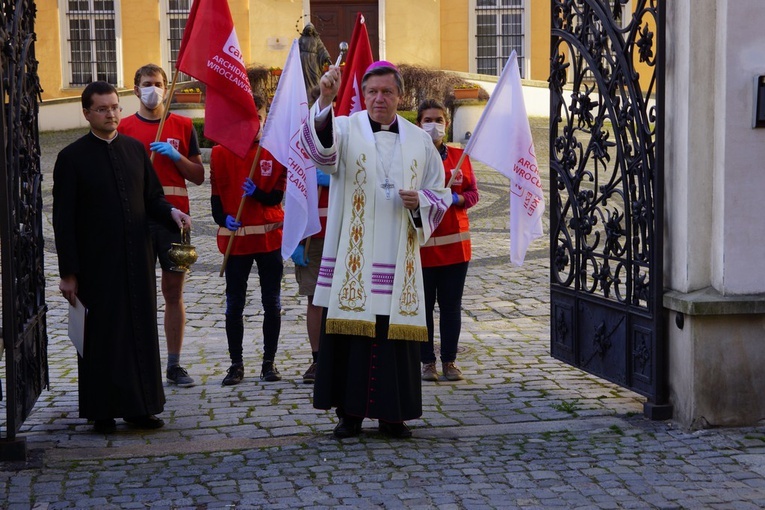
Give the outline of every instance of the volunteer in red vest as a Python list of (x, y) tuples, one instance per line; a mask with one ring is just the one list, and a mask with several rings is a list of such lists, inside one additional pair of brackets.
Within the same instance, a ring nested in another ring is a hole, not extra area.
[[(169, 113), (163, 126), (160, 140), (155, 142), (160, 121), (164, 111), (163, 101), (167, 91), (167, 76), (162, 68), (152, 63), (137, 69), (134, 79), (134, 93), (140, 98), (140, 105), (137, 113), (124, 119), (119, 126), (119, 132), (137, 139), (142, 142), (148, 152), (154, 152), (153, 166), (165, 193), (165, 198), (176, 208), (189, 215), (189, 203), (186, 180), (200, 186), (204, 180), (204, 168), (195, 131), (190, 118)], [(172, 243), (181, 243), (181, 231), (170, 231), (158, 223), (150, 221), (150, 228), (155, 255), (159, 260), (162, 269), (161, 280), (161, 289), (165, 304), (164, 330), (166, 339), (168, 356), (166, 377), (168, 383), (183, 387), (194, 387), (195, 381), (180, 364), (186, 317), (183, 296), (185, 272), (174, 271), (168, 253)]]
[[(443, 374), (447, 380), (454, 381), (463, 379), (462, 372), (456, 364), (456, 360), (461, 324), (461, 305), (464, 286), (471, 254), (471, 243), (467, 210), (478, 202), (479, 196), (476, 181), (469, 158), (465, 158), (452, 184), (452, 205), (446, 212), (443, 219), (431, 237), (420, 249), (422, 263), (428, 337), (428, 342), (421, 345), (422, 379), (426, 381), (438, 381), (434, 345), (434, 310), (436, 301), (439, 306), (440, 356)], [(443, 161), (446, 185), (449, 181), (463, 152), (460, 148), (445, 145), (444, 138), (449, 122), (447, 110), (442, 103), (433, 99), (426, 99), (418, 107), (417, 124), (430, 135)]]
[[(244, 377), (243, 346), (244, 329), (243, 312), (246, 300), (248, 279), (254, 262), (257, 266), (263, 311), (262, 333), (264, 348), (260, 379), (266, 381), (279, 381), (281, 377), (274, 362), (277, 351), (281, 324), (281, 310), (280, 295), (283, 266), (281, 254), (282, 230), (284, 214), (281, 204), (286, 185), (286, 169), (266, 150), (262, 149), (253, 177), (249, 178), (266, 117), (265, 100), (255, 95), (254, 99), (258, 111), (261, 129), (246, 156), (242, 159), (221, 145), (213, 147), (210, 164), (211, 204), (213, 218), (219, 226), (217, 240), (219, 250), (225, 254), (232, 236), (234, 240), (225, 268), (226, 292), (225, 326), (231, 363), (222, 385), (238, 385)], [(239, 222), (235, 219), (244, 195), (245, 203)]]

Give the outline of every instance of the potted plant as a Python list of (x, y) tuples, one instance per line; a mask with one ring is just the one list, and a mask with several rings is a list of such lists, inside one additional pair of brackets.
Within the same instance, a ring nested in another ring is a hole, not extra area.
[(479, 86), (474, 84), (464, 84), (455, 86), (453, 90), (455, 100), (472, 99), (477, 99), (479, 94)]
[(175, 101), (178, 103), (202, 103), (202, 92), (200, 88), (185, 88), (175, 92), (174, 95)]

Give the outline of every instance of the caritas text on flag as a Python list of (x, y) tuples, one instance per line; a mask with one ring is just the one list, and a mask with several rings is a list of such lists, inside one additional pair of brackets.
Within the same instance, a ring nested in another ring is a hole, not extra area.
[(228, 4), (225, 0), (195, 0), (188, 18), (178, 57), (177, 69), (205, 83), (205, 137), (219, 143), (241, 157), (245, 156), (260, 128), (256, 109), (243, 57)]

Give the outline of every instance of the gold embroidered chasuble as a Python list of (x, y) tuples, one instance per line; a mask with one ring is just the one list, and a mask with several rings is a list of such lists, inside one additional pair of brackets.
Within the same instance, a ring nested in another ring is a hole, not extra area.
[[(303, 131), (303, 144), (318, 168), (331, 176), (327, 228), (320, 271), (313, 303), (328, 308), (326, 332), (375, 337), (376, 314), (390, 316), (388, 339), (427, 341), (421, 266), (419, 247), (426, 242), (437, 226), (451, 201), (451, 192), (444, 187), (442, 163), (429, 135), (401, 117), (397, 118), (399, 134), (382, 131), (373, 134), (366, 110), (347, 117), (330, 117), (334, 143), (331, 147), (323, 147), (316, 132), (315, 119), (320, 112), (315, 104)], [(419, 208), (415, 214), (404, 208), (398, 189), (418, 190)]]

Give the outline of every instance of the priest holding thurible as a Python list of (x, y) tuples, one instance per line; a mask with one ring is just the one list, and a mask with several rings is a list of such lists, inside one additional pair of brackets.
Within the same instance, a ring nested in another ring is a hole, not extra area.
[(360, 435), (363, 418), (379, 419), (379, 432), (394, 438), (409, 438), (412, 434), (405, 421), (421, 417), (420, 343), (428, 340), (420, 254), (420, 248), (435, 230), (452, 201), (451, 191), (444, 187), (442, 161), (429, 135), (396, 113), (404, 85), (397, 66), (381, 60), (370, 65), (362, 79), (361, 90), (367, 109), (348, 116), (334, 117), (332, 103), (339, 89), (341, 75), (339, 67), (333, 66), (320, 78), (320, 96), (311, 109), (302, 133), (302, 143), (318, 168), (331, 176), (329, 208), (324, 249), (313, 303), (326, 308), (322, 329), (313, 406), (323, 410), (335, 407), (339, 420), (333, 434), (340, 439)]

